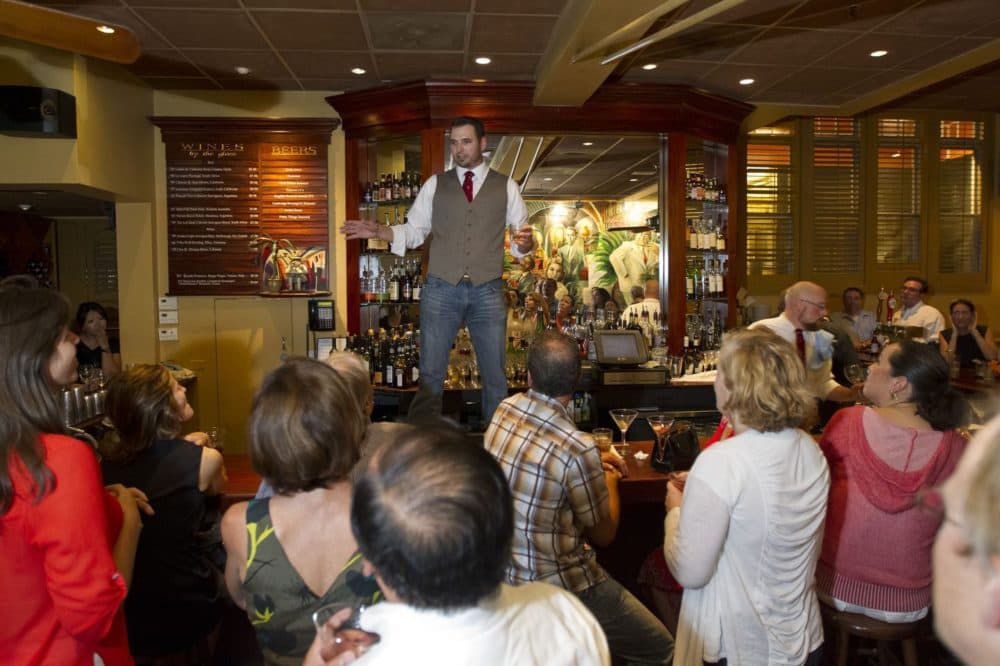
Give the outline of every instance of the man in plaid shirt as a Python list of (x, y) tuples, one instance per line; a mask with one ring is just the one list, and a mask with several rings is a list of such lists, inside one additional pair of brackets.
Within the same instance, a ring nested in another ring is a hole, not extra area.
[(628, 471), (624, 461), (615, 452), (599, 453), (590, 434), (576, 430), (569, 406), (580, 371), (578, 347), (574, 338), (548, 330), (537, 337), (528, 353), (528, 391), (508, 398), (500, 404), (485, 435), (485, 445), (501, 465), (512, 488), (515, 514), (515, 530), (511, 565), (507, 568), (507, 582), (515, 584), (538, 580), (562, 587), (576, 594), (597, 619), (606, 633), (612, 654), (630, 664), (670, 664), (673, 657), (673, 638), (660, 621), (639, 601), (601, 568), (589, 543), (605, 547), (614, 540), (619, 520), (618, 480)]

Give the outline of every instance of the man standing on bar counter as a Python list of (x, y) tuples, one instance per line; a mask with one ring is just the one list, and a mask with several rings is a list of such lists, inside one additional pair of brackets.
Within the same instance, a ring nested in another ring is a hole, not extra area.
[(441, 413), (443, 387), (451, 347), (463, 320), (470, 331), (483, 381), (482, 404), (484, 422), (488, 422), (499, 403), (507, 396), (505, 369), (506, 318), (502, 278), (505, 228), (511, 230), (511, 253), (518, 259), (534, 251), (535, 243), (525, 205), (515, 181), (489, 168), (482, 156), (487, 144), (482, 121), (467, 116), (454, 119), (450, 133), (450, 148), (456, 167), (427, 179), (409, 211), (406, 224), (382, 228), (375, 221), (347, 220), (341, 228), (347, 239), (379, 238), (390, 242), (391, 252), (403, 257), (407, 248), (419, 247), (433, 231), (427, 277), (421, 296), (420, 329), (420, 387), (410, 406), (411, 420), (425, 420)]
[(821, 329), (821, 321), (827, 313), (827, 292), (823, 287), (815, 283), (803, 281), (794, 284), (785, 292), (785, 307), (777, 317), (757, 321), (750, 325), (751, 329), (765, 327), (793, 344), (799, 358), (805, 366), (807, 386), (817, 399), (835, 402), (854, 402), (860, 395), (857, 389), (842, 386), (833, 378), (832, 363), (834, 351), (834, 335)]
[(514, 585), (537, 581), (557, 585), (575, 594), (593, 614), (603, 628), (613, 656), (629, 664), (670, 664), (673, 654), (673, 636), (651, 612), (598, 564), (590, 543), (607, 547), (616, 537), (620, 512), (618, 480), (628, 472), (625, 461), (612, 452), (599, 453), (591, 436), (576, 429), (569, 406), (580, 371), (577, 341), (556, 331), (544, 331), (532, 342), (527, 361), (529, 390), (506, 399), (497, 410), (485, 435), (484, 446), (498, 461), (511, 486), (514, 504), (514, 537), (511, 562), (507, 570), (507, 582)]

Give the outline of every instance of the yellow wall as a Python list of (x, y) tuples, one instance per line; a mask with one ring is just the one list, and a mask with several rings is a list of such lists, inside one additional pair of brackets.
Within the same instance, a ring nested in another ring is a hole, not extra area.
[[(227, 427), (229, 448), (242, 451), (250, 397), (264, 374), (278, 363), (281, 337), (286, 337), (290, 354), (305, 355), (307, 348), (305, 299), (266, 299), (255, 297), (179, 297), (179, 341), (159, 342), (156, 298), (165, 293), (168, 285), (164, 149), (158, 129), (149, 122), (149, 116), (337, 117), (320, 92), (155, 92), (118, 66), (0, 37), (0, 78), (4, 83), (56, 88), (77, 96), (78, 139), (23, 138), (0, 135), (0, 185), (68, 187), (116, 202), (121, 340), (125, 364), (174, 360), (196, 371), (200, 376), (191, 396), (202, 426), (217, 424)], [(346, 329), (344, 276), (345, 244), (335, 233), (333, 221), (344, 217), (343, 189), (344, 139), (339, 130), (333, 135), (329, 152), (331, 261), (330, 277), (337, 304), (338, 328)]]

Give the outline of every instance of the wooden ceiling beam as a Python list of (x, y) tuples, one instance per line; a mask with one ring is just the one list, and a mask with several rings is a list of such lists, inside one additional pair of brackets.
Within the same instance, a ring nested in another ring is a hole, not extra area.
[[(128, 28), (52, 9), (13, 0), (0, 0), (0, 33), (13, 38), (121, 64), (130, 64), (136, 61), (142, 52), (137, 38)], [(97, 31), (102, 25), (113, 29), (112, 34)]]

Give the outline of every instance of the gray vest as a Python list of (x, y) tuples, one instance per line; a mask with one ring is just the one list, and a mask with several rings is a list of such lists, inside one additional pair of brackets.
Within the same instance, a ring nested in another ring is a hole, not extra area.
[(455, 285), (467, 274), (476, 285), (501, 277), (503, 268), (503, 242), (506, 223), (507, 197), (507, 177), (491, 169), (487, 170), (487, 176), (472, 202), (467, 201), (454, 168), (438, 175), (431, 215), (433, 238), (431, 242), (428, 273)]

